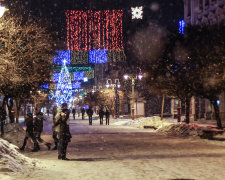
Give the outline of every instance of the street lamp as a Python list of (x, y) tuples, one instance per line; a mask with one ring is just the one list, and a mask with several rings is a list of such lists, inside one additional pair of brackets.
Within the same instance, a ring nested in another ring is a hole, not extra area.
[(126, 74), (123, 76), (125, 80), (129, 80), (127, 79), (130, 78), (132, 82), (132, 93), (131, 97), (132, 95), (131, 100), (131, 112), (132, 120), (134, 120), (134, 108), (135, 110), (134, 105), (134, 97), (135, 95), (134, 94), (135, 90), (134, 92), (135, 82), (136, 78), (137, 79), (141, 80), (143, 77), (143, 75), (141, 74), (136, 75), (138, 76), (130, 76)]
[(119, 118), (119, 99), (118, 88), (120, 88), (121, 84), (120, 86), (120, 82), (119, 79), (115, 79), (115, 84), (113, 84), (111, 79), (108, 79), (106, 83), (106, 86), (107, 88), (112, 87), (113, 90), (115, 90), (115, 117), (118, 118)]

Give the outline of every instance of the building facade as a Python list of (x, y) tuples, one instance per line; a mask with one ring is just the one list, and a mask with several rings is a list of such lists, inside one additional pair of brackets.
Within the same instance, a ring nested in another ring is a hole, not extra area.
[[(188, 26), (199, 25), (203, 25), (208, 26), (218, 24), (225, 24), (225, 0), (184, 0), (184, 18), (187, 25)], [(207, 119), (205, 120), (214, 119), (214, 117), (213, 108), (211, 104), (208, 100), (195, 97), (192, 97), (191, 103), (191, 107), (190, 111), (191, 115), (191, 121), (198, 120), (202, 118)], [(223, 93), (219, 96), (218, 103), (218, 104), (220, 108), (220, 115), (222, 120), (225, 120), (225, 94)]]

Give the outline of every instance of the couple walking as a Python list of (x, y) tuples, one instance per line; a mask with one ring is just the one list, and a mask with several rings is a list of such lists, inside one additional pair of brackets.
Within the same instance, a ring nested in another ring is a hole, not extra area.
[(110, 112), (107, 106), (105, 107), (100, 107), (99, 114), (100, 121), (100, 125), (103, 125), (103, 120), (105, 114), (106, 121), (106, 125), (109, 125), (109, 122)]

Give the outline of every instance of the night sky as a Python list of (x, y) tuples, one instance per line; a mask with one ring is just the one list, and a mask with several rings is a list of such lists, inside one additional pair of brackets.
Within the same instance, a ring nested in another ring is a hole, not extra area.
[[(45, 21), (51, 30), (56, 33), (59, 40), (66, 41), (66, 29), (65, 14), (65, 10), (71, 9), (76, 10), (86, 10), (91, 9), (95, 10), (112, 9), (123, 9), (124, 11), (123, 24), (125, 41), (129, 34), (133, 33), (137, 30), (146, 26), (148, 26), (150, 21), (156, 22), (165, 27), (171, 31), (178, 31), (178, 21), (183, 19), (183, 0), (22, 0), (18, 1), (14, 0), (6, 0), (4, 2), (11, 12), (16, 13), (23, 14), (23, 16), (27, 16)], [(132, 6), (144, 6), (144, 11), (143, 20), (138, 20), (132, 21), (131, 16), (131, 10), (130, 10)]]

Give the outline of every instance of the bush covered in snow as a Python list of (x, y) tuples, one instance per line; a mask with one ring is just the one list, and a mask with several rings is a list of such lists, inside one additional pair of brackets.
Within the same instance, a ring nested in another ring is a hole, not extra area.
[(17, 151), (18, 147), (12, 144), (11, 144), (7, 141), (0, 138), (0, 172), (18, 172), (16, 171), (23, 172), (28, 172), (32, 169), (37, 165), (37, 161), (33, 159), (31, 159), (25, 156)]

